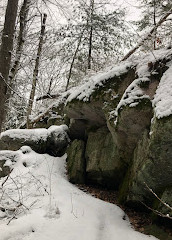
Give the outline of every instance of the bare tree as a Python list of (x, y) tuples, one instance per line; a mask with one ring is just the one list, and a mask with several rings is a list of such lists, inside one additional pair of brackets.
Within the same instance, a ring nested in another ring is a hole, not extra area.
[(23, 47), (25, 41), (26, 29), (27, 24), (27, 20), (29, 9), (30, 3), (31, 5), (31, 0), (24, 0), (20, 11), (20, 26), (19, 33), (17, 41), (17, 46), (15, 56), (15, 60), (11, 68), (9, 76), (9, 81), (12, 89), (14, 84), (13, 81), (18, 70), (19, 65)]
[(90, 0), (90, 25), (89, 40), (89, 45), (88, 60), (88, 69), (91, 69), (91, 65), (92, 51), (92, 46), (93, 30), (93, 20), (94, 4), (94, 0)]
[(17, 13), (18, 5), (18, 0), (8, 0), (6, 11), (4, 26), (3, 32), (2, 35), (2, 41), (0, 49), (0, 96), (1, 101), (0, 108), (0, 132), (2, 128), (2, 124), (4, 120), (6, 112), (6, 108), (5, 104), (7, 99), (7, 91), (9, 82), (8, 81), (9, 72), (10, 70), (11, 58), (13, 47), (13, 41), (15, 30), (15, 25)]
[[(67, 91), (69, 86), (70, 78), (71, 80), (72, 71), (75, 59), (76, 59), (76, 56), (78, 52), (82, 39), (83, 34), (85, 29), (84, 28), (83, 32), (82, 32), (77, 45), (76, 49), (74, 53), (74, 55), (72, 59), (72, 61), (70, 67), (69, 73), (67, 81), (66, 89), (65, 90)], [(91, 61), (90, 63), (90, 68), (91, 66)], [(90, 58), (91, 60), (91, 56), (90, 54)]]
[(27, 128), (31, 128), (30, 117), (32, 110), (34, 98), (35, 96), (36, 86), (38, 78), (38, 71), (40, 62), (40, 58), (42, 50), (44, 38), (45, 32), (45, 27), (47, 16), (46, 14), (43, 15), (43, 19), (42, 23), (40, 36), (38, 49), (37, 54), (35, 65), (34, 71), (33, 74), (32, 88), (31, 91), (29, 101), (27, 112)]

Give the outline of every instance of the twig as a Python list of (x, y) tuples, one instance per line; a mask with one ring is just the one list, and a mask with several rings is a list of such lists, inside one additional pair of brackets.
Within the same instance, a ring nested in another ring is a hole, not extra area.
[(148, 185), (144, 182), (145, 185), (150, 192), (161, 202), (164, 206), (168, 208), (172, 211), (172, 207), (171, 207), (167, 204), (160, 199), (162, 198), (159, 198), (157, 194), (154, 192), (153, 191)]
[(40, 183), (44, 190), (48, 195), (50, 195), (46, 188), (43, 186), (42, 182), (38, 179), (30, 172), (30, 175), (36, 180)]
[(159, 216), (170, 219), (172, 219), (172, 217), (167, 214), (167, 215), (164, 214), (159, 211), (152, 208), (145, 204), (144, 202), (140, 201), (145, 207), (152, 211)]

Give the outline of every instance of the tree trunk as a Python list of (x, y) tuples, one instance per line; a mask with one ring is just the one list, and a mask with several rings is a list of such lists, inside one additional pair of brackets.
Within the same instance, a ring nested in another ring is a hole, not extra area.
[(7, 91), (9, 83), (8, 80), (10, 68), (12, 51), (13, 49), (13, 41), (15, 30), (15, 25), (17, 13), (18, 5), (18, 0), (8, 0), (6, 11), (4, 26), (4, 27), (2, 35), (2, 43), (0, 49), (0, 102), (0, 133), (2, 129), (2, 125), (5, 118), (6, 112), (6, 108), (5, 104), (7, 99)]
[(75, 52), (71, 63), (68, 77), (66, 87), (65, 89), (67, 92), (69, 84), (72, 72), (73, 67), (76, 57), (77, 54), (81, 43), (82, 37), (83, 36), (84, 30), (83, 30), (79, 39)]
[(27, 18), (29, 10), (29, 7), (31, 3), (31, 0), (24, 0), (20, 11), (20, 26), (19, 33), (17, 41), (17, 47), (15, 55), (15, 60), (13, 66), (11, 68), (9, 76), (9, 82), (11, 87), (11, 91), (15, 86), (13, 81), (18, 70), (19, 65), (23, 47), (25, 40), (26, 30), (27, 22)]
[(31, 91), (29, 101), (27, 112), (27, 128), (31, 128), (32, 126), (30, 119), (30, 116), (32, 111), (33, 103), (35, 95), (36, 85), (37, 84), (38, 72), (40, 60), (40, 58), (42, 50), (43, 43), (45, 32), (45, 27), (47, 16), (45, 13), (43, 16), (43, 20), (41, 28), (40, 38), (39, 43), (37, 54), (35, 65), (34, 71), (33, 74), (32, 88)]
[(93, 30), (93, 20), (94, 4), (94, 0), (90, 0), (90, 12), (91, 10), (90, 15), (90, 26), (89, 41), (89, 45), (88, 60), (88, 69), (91, 69), (91, 65), (92, 51), (92, 46)]
[[(154, 14), (153, 18), (154, 24), (154, 28), (156, 25), (156, 0), (154, 0)], [(154, 36), (154, 50), (156, 50), (156, 32), (157, 32), (155, 29)]]

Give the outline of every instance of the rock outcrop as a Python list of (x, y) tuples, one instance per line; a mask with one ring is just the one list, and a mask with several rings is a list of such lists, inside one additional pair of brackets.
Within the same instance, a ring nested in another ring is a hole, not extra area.
[(125, 170), (125, 166), (122, 161), (119, 160), (117, 148), (113, 141), (112, 136), (109, 131), (107, 127), (102, 127), (93, 132), (93, 131), (88, 134), (88, 138), (86, 146), (85, 156), (86, 160), (86, 166), (87, 182), (93, 184), (98, 184), (105, 187), (112, 188), (114, 189), (118, 187), (123, 177)]
[[(156, 193), (165, 202), (172, 188), (172, 86), (171, 82), (172, 70), (172, 50), (161, 50), (147, 55), (143, 55), (142, 59), (133, 58), (120, 64), (113, 68), (109, 68), (105, 73), (101, 73), (90, 78), (90, 81), (81, 87), (70, 90), (61, 97), (58, 103), (51, 107), (49, 113), (43, 114), (38, 119), (45, 123), (45, 127), (49, 127), (52, 123), (67, 123), (69, 128), (69, 134), (71, 142), (67, 150), (67, 163), (69, 178), (72, 183), (84, 183), (100, 185), (105, 187), (119, 190), (119, 200), (125, 203), (135, 205), (143, 203), (152, 207), (157, 200)], [(22, 144), (31, 146), (35, 150), (39, 152), (47, 152), (54, 155), (62, 155), (69, 141), (66, 128), (61, 134), (54, 127), (50, 127), (47, 131), (45, 128), (40, 137), (35, 139), (35, 135), (29, 137), (28, 141), (24, 138), (12, 138), (8, 135), (2, 135), (0, 142), (0, 149), (8, 149), (15, 150), (19, 148)], [(159, 204), (155, 205), (166, 214), (165, 209)], [(172, 205), (171, 197), (167, 204)], [(37, 127), (41, 122), (37, 121)]]
[[(132, 62), (132, 64), (123, 66), (120, 76), (114, 71), (114, 76), (107, 78), (98, 76), (101, 80), (92, 86), (87, 84), (85, 91), (83, 86), (81, 91), (79, 91), (68, 98), (64, 112), (70, 120), (69, 128), (71, 133), (72, 139), (82, 139), (86, 146), (84, 156), (86, 176), (86, 183), (97, 184), (110, 188), (119, 189), (119, 201), (134, 205), (145, 203), (152, 207), (157, 199), (150, 189), (160, 196), (167, 196), (164, 192), (172, 186), (172, 122), (172, 111), (171, 107), (163, 106), (162, 103), (169, 105), (172, 88), (170, 88), (171, 84), (167, 82), (166, 94), (162, 94), (163, 90), (162, 82), (170, 78), (171, 74), (170, 70), (171, 66), (172, 52), (166, 50), (154, 52), (158, 59), (153, 60), (151, 56), (147, 56), (139, 62)], [(149, 63), (151, 59), (154, 68), (149, 69)], [(73, 159), (69, 155), (70, 162)], [(172, 201), (168, 203), (172, 205)], [(159, 114), (164, 111), (164, 114)], [(166, 101), (163, 100), (167, 97)]]
[(73, 183), (77, 183), (82, 184), (80, 183), (85, 183), (85, 155), (84, 157), (85, 149), (85, 145), (84, 141), (75, 139), (68, 148), (67, 151), (68, 170), (69, 176), (69, 180)]
[(68, 128), (65, 124), (60, 126), (52, 126), (48, 129), (20, 129), (8, 130), (2, 133), (0, 137), (0, 150), (10, 150), (15, 151), (25, 145), (29, 146), (35, 151), (39, 153), (48, 153), (54, 156), (62, 156), (65, 152), (67, 146), (70, 140), (69, 141), (68, 132)]

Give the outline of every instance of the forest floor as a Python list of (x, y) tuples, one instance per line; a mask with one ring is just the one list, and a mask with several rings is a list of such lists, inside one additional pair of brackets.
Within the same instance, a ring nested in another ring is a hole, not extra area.
[(167, 222), (169, 223), (162, 224), (161, 218), (159, 222), (157, 220), (156, 224), (152, 221), (151, 214), (150, 212), (137, 211), (130, 207), (119, 204), (117, 195), (119, 195), (117, 191), (105, 189), (101, 187), (97, 186), (81, 184), (77, 184), (77, 187), (81, 190), (92, 195), (94, 197), (110, 203), (114, 204), (118, 206), (126, 213), (129, 218), (131, 224), (135, 230), (145, 234), (152, 235), (156, 236), (162, 240), (172, 240), (172, 226), (170, 226), (171, 223)]

